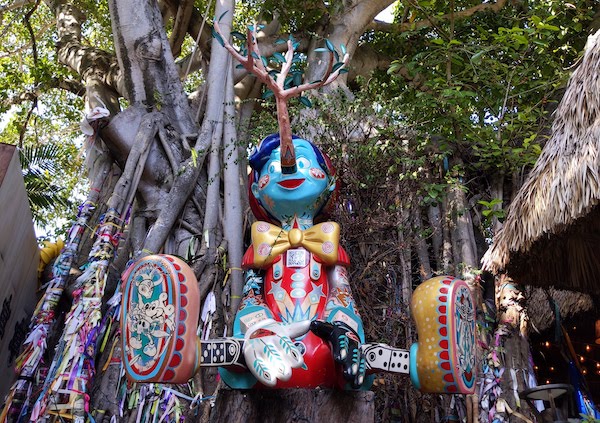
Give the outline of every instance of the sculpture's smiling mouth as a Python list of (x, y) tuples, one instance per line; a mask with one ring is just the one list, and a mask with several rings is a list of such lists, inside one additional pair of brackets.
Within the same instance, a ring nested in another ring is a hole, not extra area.
[(305, 180), (304, 178), (301, 178), (297, 179), (288, 179), (278, 182), (277, 183), (277, 184), (286, 189), (294, 189), (300, 186)]

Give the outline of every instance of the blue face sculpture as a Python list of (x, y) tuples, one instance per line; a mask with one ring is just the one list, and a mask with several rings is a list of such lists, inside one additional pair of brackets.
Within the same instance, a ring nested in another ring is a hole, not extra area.
[(298, 137), (293, 140), (296, 159), (296, 172), (289, 174), (282, 174), (280, 160), (280, 147), (273, 149), (258, 173), (258, 180), (251, 185), (252, 194), (271, 215), (283, 222), (288, 222), (295, 216), (301, 219), (312, 220), (326, 202), (334, 189), (335, 185), (333, 178), (326, 172), (320, 162), (324, 158), (318, 157), (313, 145), (309, 142)]

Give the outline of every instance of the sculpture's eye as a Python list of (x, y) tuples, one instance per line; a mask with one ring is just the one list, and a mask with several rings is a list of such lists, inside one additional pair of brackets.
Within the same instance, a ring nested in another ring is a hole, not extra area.
[(306, 158), (300, 157), (302, 158), (297, 158), (297, 165), (299, 169), (305, 169), (310, 167), (310, 161)]
[(274, 173), (279, 172), (281, 171), (281, 167), (279, 162), (275, 161), (270, 164), (268, 169), (269, 173)]

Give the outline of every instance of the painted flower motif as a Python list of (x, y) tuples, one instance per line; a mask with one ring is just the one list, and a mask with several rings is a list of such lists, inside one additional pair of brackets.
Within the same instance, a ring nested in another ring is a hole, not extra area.
[(323, 233), (332, 233), (334, 229), (334, 227), (331, 223), (327, 222), (323, 224), (322, 223), (321, 229)]
[(267, 232), (269, 231), (270, 227), (270, 226), (268, 223), (264, 222), (259, 222), (256, 227), (257, 231), (262, 233)]
[(259, 179), (258, 184), (260, 190), (261, 190), (270, 183), (270, 178), (268, 174), (266, 175), (264, 175)]
[(322, 169), (316, 168), (314, 167), (310, 169), (310, 174), (313, 178), (318, 179), (323, 179), (327, 176), (326, 175)]
[(258, 248), (258, 250), (257, 252), (259, 256), (268, 256), (271, 252), (271, 247), (269, 244), (265, 243), (261, 243)]
[(322, 251), (326, 254), (330, 254), (333, 252), (334, 248), (333, 242), (327, 241), (322, 244)]

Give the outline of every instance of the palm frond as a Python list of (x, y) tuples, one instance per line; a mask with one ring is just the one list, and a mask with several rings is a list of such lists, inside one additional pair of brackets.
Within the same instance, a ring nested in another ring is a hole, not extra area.
[(67, 153), (65, 149), (58, 145), (50, 144), (39, 144), (41, 145), (26, 146), (19, 150), (19, 155), (22, 169), (23, 179), (34, 221), (38, 223), (45, 221), (45, 216), (48, 212), (64, 206), (68, 207), (69, 203), (69, 197), (64, 188), (56, 183), (60, 181), (61, 163), (65, 158)]

